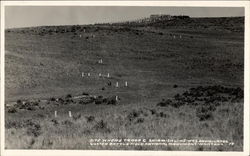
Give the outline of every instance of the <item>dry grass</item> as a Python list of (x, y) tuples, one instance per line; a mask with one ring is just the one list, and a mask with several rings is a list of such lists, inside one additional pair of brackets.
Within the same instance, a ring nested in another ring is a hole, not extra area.
[[(64, 104), (54, 107), (49, 104), (45, 105), (45, 110), (37, 110), (33, 111), (33, 115), (29, 115), (18, 119), (8, 114), (6, 121), (6, 149), (24, 149), (28, 148), (37, 149), (124, 149), (167, 150), (195, 150), (238, 151), (242, 150), (243, 144), (243, 115), (239, 112), (243, 112), (243, 103), (226, 101), (217, 106), (211, 113), (211, 118), (206, 118), (201, 120), (197, 113), (197, 109), (201, 106), (188, 104), (182, 105), (177, 108), (169, 105), (164, 107), (157, 106), (151, 102), (147, 102), (127, 105), (120, 105), (94, 104), (94, 103), (83, 105), (75, 103)], [(133, 139), (180, 139), (227, 140), (236, 144), (233, 146), (146, 146), (90, 146), (89, 139), (126, 139), (128, 138)], [(17, 114), (13, 113), (13, 116), (19, 114), (31, 112), (31, 110), (19, 110)], [(67, 110), (72, 110), (73, 118), (68, 117)], [(58, 110), (58, 117), (54, 118), (53, 110)], [(46, 112), (46, 110), (51, 110), (50, 112)]]

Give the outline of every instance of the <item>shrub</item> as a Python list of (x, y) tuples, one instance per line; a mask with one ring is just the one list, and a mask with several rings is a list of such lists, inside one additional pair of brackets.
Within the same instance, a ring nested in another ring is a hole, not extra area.
[(52, 119), (51, 121), (53, 124), (54, 125), (58, 125), (59, 123), (56, 119)]
[(24, 125), (20, 122), (12, 121), (6, 121), (5, 123), (5, 127), (6, 129), (15, 128), (16, 129), (23, 128)]
[(172, 107), (179, 108), (181, 106), (185, 105), (185, 103), (181, 101), (175, 101), (177, 102), (173, 102), (171, 105)]
[(150, 111), (152, 115), (156, 114), (157, 113), (156, 110), (152, 109)]
[(63, 104), (64, 103), (64, 99), (60, 98), (58, 100), (59, 103)]
[(87, 122), (91, 122), (95, 120), (95, 117), (93, 116), (89, 116), (85, 117), (87, 121)]
[(102, 120), (100, 120), (100, 121), (96, 123), (97, 124), (93, 127), (94, 129), (95, 130), (101, 132), (110, 133), (111, 131), (108, 127), (106, 122), (105, 122)]
[(139, 117), (140, 113), (139, 111), (133, 110), (133, 111), (129, 113), (127, 117), (129, 121), (133, 121), (135, 118)]
[(205, 106), (200, 106), (202, 107), (198, 107), (196, 110), (196, 116), (200, 119), (198, 120), (203, 121), (213, 119), (212, 111), (210, 110), (209, 109), (209, 108)]
[(95, 102), (95, 104), (100, 105), (98, 104), (102, 104), (103, 100), (104, 99), (96, 99)]
[(69, 126), (73, 125), (73, 122), (69, 121), (70, 120), (66, 120), (61, 123), (64, 125)]
[(27, 110), (31, 110), (31, 111), (35, 110), (35, 108), (31, 106), (27, 107)]
[(79, 104), (83, 104), (83, 105), (87, 104), (92, 103), (95, 101), (94, 98), (84, 98), (79, 100)]
[(53, 96), (52, 98), (51, 96), (50, 101), (56, 101), (56, 100)]
[(72, 98), (72, 95), (71, 94), (67, 94), (65, 98), (67, 99)]
[(90, 93), (83, 92), (82, 95), (84, 95), (88, 96), (89, 94)]
[(117, 103), (115, 96), (111, 97), (110, 97), (106, 99), (106, 102), (109, 106), (109, 104), (112, 105), (116, 105)]
[(156, 105), (159, 106), (164, 107), (172, 104), (172, 100), (168, 99), (165, 101), (164, 99), (159, 103)]
[(138, 118), (136, 122), (137, 123), (143, 123), (144, 122), (144, 118)]
[(104, 96), (98, 96), (95, 100), (95, 104), (101, 104), (105, 102), (105, 101), (103, 97)]
[(80, 119), (81, 118), (81, 114), (79, 113), (74, 115), (73, 114), (73, 119), (76, 120)]
[(17, 112), (16, 108), (12, 107), (10, 108), (9, 108), (7, 112), (10, 113), (16, 113)]
[(25, 121), (25, 122), (28, 127), (27, 132), (27, 134), (30, 136), (39, 137), (37, 136), (41, 135), (42, 131), (41, 133), (41, 126), (39, 124), (35, 123), (30, 120), (29, 120)]
[(20, 99), (18, 100), (17, 101), (17, 105), (22, 105), (22, 101)]
[(69, 98), (65, 100), (64, 104), (73, 103), (74, 103), (74, 100), (70, 98)]
[(159, 115), (161, 117), (166, 118), (168, 116), (162, 112), (160, 112)]

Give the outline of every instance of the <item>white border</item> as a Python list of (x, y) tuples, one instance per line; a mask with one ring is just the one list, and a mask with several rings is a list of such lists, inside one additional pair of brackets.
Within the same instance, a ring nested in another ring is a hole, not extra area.
[[(35, 155), (41, 156), (48, 155), (58, 155), (62, 156), (71, 155), (102, 155), (115, 155), (119, 154), (124, 155), (143, 155), (147, 156), (151, 155), (158, 156), (162, 156), (167, 154), (172, 155), (192, 155), (196, 156), (201, 155), (233, 155), (245, 156), (250, 155), (249, 150), (249, 110), (250, 112), (249, 104), (250, 100), (249, 95), (250, 92), (249, 87), (250, 83), (249, 82), (250, 75), (249, 66), (250, 55), (249, 54), (250, 50), (249, 45), (250, 30), (249, 32), (250, 24), (250, 18), (249, 13), (250, 1), (5, 1), (1, 1), (1, 66), (1, 99), (0, 97), (1, 103), (1, 155), (6, 156)], [(4, 22), (5, 16), (4, 7), (7, 6), (161, 6), (200, 7), (245, 7), (245, 39), (244, 43), (245, 45), (244, 52), (245, 50), (244, 63), (245, 70), (244, 73), (244, 105), (244, 152), (205, 152), (183, 151), (128, 151), (114, 150), (116, 151), (108, 150), (5, 150), (4, 147), (4, 88)]]

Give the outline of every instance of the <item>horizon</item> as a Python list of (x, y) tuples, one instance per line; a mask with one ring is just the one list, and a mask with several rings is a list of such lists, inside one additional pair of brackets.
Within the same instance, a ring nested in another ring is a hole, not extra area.
[[(128, 21), (123, 21), (113, 22), (101, 23), (85, 24), (76, 24), (60, 25), (43, 25), (35, 26), (23, 27), (19, 27), (5, 28), (5, 30), (12, 29), (21, 29), (30, 28), (45, 27), (56, 27), (71, 26), (88, 26), (92, 25), (105, 24), (103, 25), (108, 24), (113, 24), (118, 23), (135, 21), (136, 20), (132, 20)], [(243, 16), (224, 16), (220, 17), (189, 17), (192, 18), (230, 18), (245, 17)], [(173, 16), (180, 16), (178, 15), (170, 15)], [(146, 16), (145, 18), (147, 18)], [(137, 20), (139, 20), (138, 18)]]
[(9, 6), (5, 8), (5, 29), (29, 28), (32, 27), (55, 26), (87, 25), (114, 23), (133, 21), (141, 19), (146, 18), (153, 14), (171, 15), (173, 16), (186, 15), (192, 18), (212, 18), (235, 17), (244, 17), (244, 7), (155, 7), (147, 6), (143, 7), (139, 6), (87, 6), (27, 6)]

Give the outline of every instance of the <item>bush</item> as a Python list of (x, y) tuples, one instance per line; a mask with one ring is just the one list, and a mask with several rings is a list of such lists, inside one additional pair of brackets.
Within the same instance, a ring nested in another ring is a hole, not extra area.
[(70, 120), (66, 120), (61, 123), (64, 125), (69, 126), (73, 125), (73, 122), (69, 121)]
[(28, 120), (25, 122), (28, 127), (27, 132), (28, 135), (30, 136), (39, 137), (37, 136), (41, 135), (42, 131), (41, 133), (41, 126), (39, 124), (35, 123), (30, 120)]
[(211, 110), (209, 110), (209, 108), (205, 106), (200, 106), (202, 107), (198, 107), (196, 110), (196, 116), (200, 119), (198, 120), (203, 121), (213, 119), (213, 115)]
[(19, 100), (17, 100), (17, 104), (20, 105), (22, 104), (22, 102), (19, 98)]
[(84, 95), (88, 96), (89, 94), (90, 93), (83, 92), (82, 95)]
[(88, 104), (93, 103), (95, 101), (94, 98), (84, 98), (79, 100), (79, 104), (85, 105)]
[(140, 112), (135, 110), (133, 110), (133, 111), (129, 113), (127, 117), (129, 121), (132, 121), (136, 118), (140, 116)]
[(10, 108), (9, 108), (7, 112), (10, 113), (16, 113), (17, 112), (16, 108), (12, 107)]
[(107, 106), (108, 105), (116, 105), (117, 104), (116, 97), (112, 96), (114, 97), (110, 97), (106, 99)]
[(95, 105), (96, 103), (98, 105), (103, 103), (103, 99), (96, 99), (95, 101)]
[(95, 101), (95, 104), (99, 105), (97, 104), (101, 104), (105, 102), (107, 100), (102, 97), (104, 96), (98, 96), (94, 101)]
[(136, 122), (137, 123), (143, 123), (144, 122), (144, 118), (138, 118)]
[(59, 123), (56, 119), (52, 119), (51, 121), (53, 124), (54, 125), (58, 125)]
[(179, 86), (175, 84), (173, 87), (173, 88), (177, 88)]
[(53, 96), (52, 98), (51, 96), (50, 101), (56, 101), (56, 100)]
[(89, 116), (85, 117), (87, 121), (87, 122), (91, 122), (95, 120), (95, 117), (93, 116)]
[(164, 99), (159, 103), (156, 105), (159, 106), (164, 107), (172, 104), (173, 103), (172, 100), (168, 99), (165, 101)]
[(81, 118), (81, 114), (79, 113), (74, 115), (73, 114), (73, 119), (76, 120), (80, 119)]
[(65, 100), (64, 104), (73, 103), (74, 103), (74, 100), (70, 98), (69, 98)]
[(27, 107), (27, 110), (31, 110), (31, 111), (35, 110), (35, 108), (31, 106)]
[(65, 98), (67, 99), (72, 98), (72, 95), (71, 94), (67, 94)]
[(95, 130), (101, 132), (110, 133), (111, 131), (108, 127), (106, 122), (105, 122), (102, 120), (100, 120), (100, 121), (96, 123), (97, 124), (93, 127), (94, 129)]
[(5, 128), (7, 129), (14, 128), (17, 129), (25, 127), (24, 126), (21, 122), (11, 121), (6, 121), (5, 124)]

